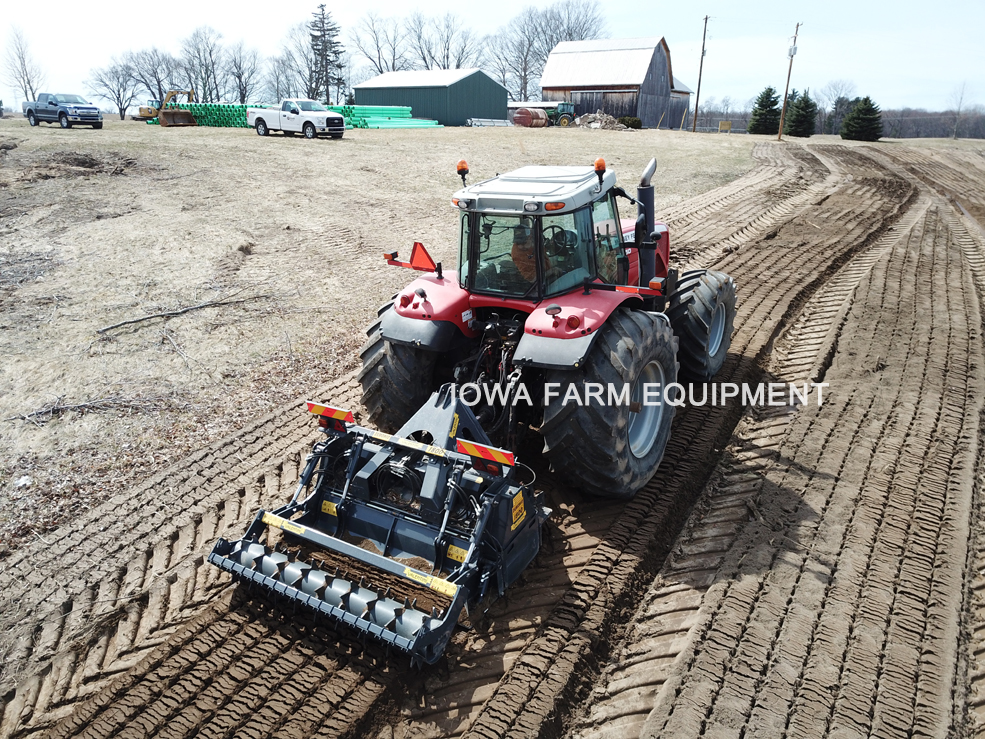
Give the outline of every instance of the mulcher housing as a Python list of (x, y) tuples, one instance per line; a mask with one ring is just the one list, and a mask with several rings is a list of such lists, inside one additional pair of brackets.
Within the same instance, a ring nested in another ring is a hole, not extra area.
[(494, 448), (468, 408), (455, 398), (452, 386), (442, 387), (394, 436), (354, 425), (351, 413), (309, 403), (309, 410), (320, 416), (327, 438), (315, 445), (290, 503), (271, 511), (259, 511), (243, 538), (235, 541), (219, 539), (208, 560), (244, 581), (259, 585), (405, 651), (423, 662), (434, 663), (440, 656), (463, 612), (488, 597), (503, 593), (536, 556), (540, 545), (540, 527), (546, 515), (528, 486), (517, 482), (512, 454)]

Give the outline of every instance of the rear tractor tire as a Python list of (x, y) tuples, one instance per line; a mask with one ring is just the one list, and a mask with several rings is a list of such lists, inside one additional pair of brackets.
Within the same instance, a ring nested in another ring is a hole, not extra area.
[[(424, 403), (434, 390), (434, 371), (438, 354), (418, 347), (393, 343), (383, 337), (378, 320), (366, 330), (370, 337), (360, 352), (363, 367), (358, 376), (363, 389), (362, 404), (367, 411), (369, 422), (380, 429), (390, 433), (396, 432)], [(388, 305), (380, 310), (380, 315), (392, 308)]]
[(708, 270), (696, 270), (683, 273), (670, 297), (666, 313), (679, 340), (678, 356), (682, 381), (709, 382), (723, 366), (729, 350), (735, 315), (736, 293), (733, 280), (725, 273)]
[[(596, 340), (583, 367), (573, 370), (548, 372), (545, 382), (560, 383), (559, 395), (546, 406), (541, 431), (545, 445), (544, 452), (556, 473), (567, 483), (589, 493), (610, 498), (629, 499), (651, 479), (661, 462), (669, 438), (675, 409), (664, 402), (663, 388), (677, 379), (677, 340), (665, 319), (652, 313), (623, 309), (614, 312)], [(598, 383), (603, 387), (602, 404), (594, 397), (586, 405), (564, 400), (569, 386), (573, 386), (584, 403), (586, 383)], [(629, 385), (631, 405), (609, 401), (608, 388), (611, 384), (618, 396), (624, 385)], [(659, 394), (654, 392), (644, 404), (644, 385), (660, 386)]]

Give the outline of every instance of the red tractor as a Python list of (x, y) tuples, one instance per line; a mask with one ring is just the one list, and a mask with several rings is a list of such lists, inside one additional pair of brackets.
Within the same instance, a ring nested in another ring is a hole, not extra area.
[[(554, 471), (569, 483), (596, 494), (629, 498), (651, 478), (662, 458), (672, 423), (677, 378), (710, 381), (726, 359), (734, 317), (735, 289), (729, 276), (701, 269), (678, 276), (670, 269), (667, 225), (653, 222), (652, 161), (632, 199), (599, 160), (594, 167), (527, 167), (460, 190), (453, 201), (460, 213), (460, 268), (446, 272), (416, 243), (409, 262), (388, 261), (426, 272), (383, 307), (362, 353), (364, 400), (372, 421), (389, 433), (357, 425), (351, 411), (309, 401), (324, 435), (312, 448), (293, 497), (282, 506), (258, 512), (242, 538), (217, 540), (208, 560), (240, 580), (261, 587), (431, 664), (439, 660), (463, 612), (478, 609), (512, 585), (541, 549), (541, 528), (550, 512), (509, 449), (517, 449), (525, 432), (538, 430)], [(616, 208), (620, 196), (638, 205), (638, 217), (624, 226)]]
[[(724, 363), (729, 347), (735, 311), (735, 286), (729, 275), (705, 269), (678, 273), (670, 267), (670, 235), (666, 224), (654, 221), (652, 177), (657, 163), (653, 159), (644, 171), (634, 199), (617, 185), (601, 158), (591, 167), (530, 166), (466, 187), (467, 163), (458, 166), (463, 185), (452, 200), (460, 219), (459, 271), (444, 270), (416, 243), (410, 262), (400, 262), (396, 253), (385, 255), (391, 264), (426, 271), (381, 308), (362, 353), (363, 402), (373, 423), (386, 431), (397, 431), (444, 383), (454, 383), (492, 441), (515, 450), (526, 432), (539, 431), (545, 456), (562, 480), (590, 493), (625, 498), (633, 496), (656, 472), (668, 440), (679, 386), (673, 382), (709, 382)], [(619, 198), (638, 206), (636, 220), (621, 221), (618, 208)]]

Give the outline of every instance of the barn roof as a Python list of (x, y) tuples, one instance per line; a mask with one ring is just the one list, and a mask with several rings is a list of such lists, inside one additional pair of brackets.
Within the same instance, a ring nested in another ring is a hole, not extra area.
[(541, 78), (541, 88), (629, 85), (637, 86), (643, 83), (658, 45), (663, 45), (670, 60), (669, 49), (664, 39), (659, 37), (612, 39), (560, 42), (550, 53)]
[(477, 68), (467, 68), (465, 69), (442, 69), (428, 70), (396, 71), (384, 73), (367, 81), (354, 85), (355, 88), (396, 88), (447, 87), (478, 72), (486, 74)]
[(692, 90), (682, 83), (680, 81), (676, 76), (673, 76), (672, 92), (679, 92), (683, 93), (692, 94), (693, 92)]

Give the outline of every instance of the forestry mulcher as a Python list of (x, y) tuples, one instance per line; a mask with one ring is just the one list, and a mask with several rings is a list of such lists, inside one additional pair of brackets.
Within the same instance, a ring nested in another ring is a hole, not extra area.
[[(652, 478), (664, 454), (674, 413), (674, 382), (709, 382), (726, 360), (735, 312), (735, 287), (728, 275), (703, 269), (678, 273), (670, 267), (670, 236), (666, 224), (654, 221), (653, 159), (645, 169), (634, 198), (623, 190), (600, 158), (593, 167), (530, 166), (466, 187), (467, 163), (457, 165), (464, 186), (452, 198), (460, 223), (459, 269), (446, 271), (416, 242), (408, 262), (386, 253), (388, 263), (424, 272), (381, 308), (362, 353), (363, 402), (373, 429), (356, 425), (351, 411), (309, 402), (327, 438), (315, 444), (292, 500), (278, 509), (259, 512), (242, 540), (219, 540), (209, 558), (214, 564), (433, 664), (439, 658), (461, 617), (507, 589), (530, 563), (540, 548), (540, 528), (549, 513), (533, 486), (533, 473), (513, 456), (537, 437), (554, 474), (565, 484), (602, 497), (629, 498)], [(620, 220), (619, 200), (636, 205), (636, 219)]]

